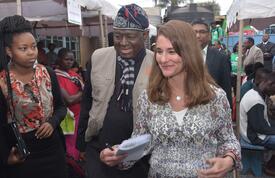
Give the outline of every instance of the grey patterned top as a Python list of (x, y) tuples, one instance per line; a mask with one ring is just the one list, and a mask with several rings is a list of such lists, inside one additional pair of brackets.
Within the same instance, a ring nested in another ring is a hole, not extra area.
[[(220, 89), (216, 89), (216, 96), (208, 104), (196, 106), (192, 108), (188, 108), (181, 123), (178, 122), (174, 114), (172, 114), (172, 109), (169, 104), (161, 105), (151, 103), (148, 99), (146, 91), (143, 91), (138, 101), (138, 117), (132, 137), (146, 133), (149, 133), (153, 136), (151, 142), (144, 154), (151, 154), (149, 177), (156, 178), (167, 177), (188, 178), (197, 177), (197, 170), (209, 167), (205, 162), (206, 159), (217, 156), (221, 156), (230, 151), (236, 155), (237, 159), (237, 166), (240, 167), (240, 145), (233, 132), (231, 120), (231, 111), (224, 91)], [(123, 165), (127, 167), (133, 164), (133, 162)]]

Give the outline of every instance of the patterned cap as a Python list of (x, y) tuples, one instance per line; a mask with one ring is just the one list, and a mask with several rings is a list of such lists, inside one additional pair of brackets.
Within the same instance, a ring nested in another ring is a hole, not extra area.
[(146, 13), (142, 8), (135, 4), (128, 4), (130, 5), (123, 6), (120, 8), (114, 21), (114, 29), (127, 29), (144, 31), (145, 30), (148, 28), (149, 24), (148, 18)]

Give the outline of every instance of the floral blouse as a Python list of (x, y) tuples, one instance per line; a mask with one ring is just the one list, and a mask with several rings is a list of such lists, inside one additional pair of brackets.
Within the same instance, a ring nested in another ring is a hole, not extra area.
[[(223, 90), (219, 89), (216, 89), (216, 97), (207, 104), (203, 105), (198, 105), (192, 108), (188, 108), (181, 122), (178, 122), (169, 104), (161, 105), (151, 103), (148, 99), (146, 91), (143, 92), (139, 98), (138, 103), (138, 118), (133, 132), (132, 137), (146, 133), (150, 133), (152, 137), (151, 143), (147, 148), (145, 154), (151, 154), (149, 177), (152, 178), (176, 178), (190, 178), (197, 177), (197, 170), (209, 167), (204, 160), (218, 156), (222, 156), (226, 153), (231, 152), (235, 154), (237, 158), (237, 166), (240, 167), (240, 145), (233, 132), (231, 120), (231, 112), (228, 101)], [(124, 166), (128, 167), (127, 162)], [(132, 164), (130, 161), (128, 164)]]
[[(46, 68), (38, 63), (35, 68), (35, 73), (33, 79), (28, 83), (24, 83), (16, 79), (14, 74), (10, 71), (10, 75), (13, 93), (13, 98), (15, 113), (16, 120), (19, 127), (19, 130), (22, 134), (36, 129), (43, 123), (52, 116), (53, 110), (53, 101), (51, 80)], [(6, 99), (8, 99), (8, 93), (6, 81), (6, 72), (2, 71), (0, 74), (0, 87)], [(11, 122), (11, 114), (9, 111), (8, 116), (8, 122)], [(12, 108), (11, 104), (9, 99), (9, 107)]]

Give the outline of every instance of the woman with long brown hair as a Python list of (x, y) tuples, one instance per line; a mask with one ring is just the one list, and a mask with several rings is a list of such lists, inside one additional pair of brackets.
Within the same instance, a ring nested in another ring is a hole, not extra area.
[[(138, 118), (132, 136), (134, 137), (138, 135), (149, 133), (152, 137), (151, 141), (144, 154), (151, 154), (150, 163), (150, 169), (148, 177), (153, 178), (170, 178), (181, 177), (179, 178), (202, 177), (208, 178), (215, 177), (222, 177), (229, 171), (236, 167), (240, 167), (240, 146), (233, 132), (231, 120), (231, 113), (228, 101), (225, 92), (216, 85), (208, 73), (203, 61), (200, 49), (196, 39), (195, 33), (190, 25), (182, 21), (172, 20), (159, 27), (156, 43), (155, 58), (149, 81), (148, 89), (141, 94), (138, 101)], [(125, 162), (119, 166), (126, 167), (131, 166), (134, 162)], [(117, 160), (125, 158), (118, 157)]]

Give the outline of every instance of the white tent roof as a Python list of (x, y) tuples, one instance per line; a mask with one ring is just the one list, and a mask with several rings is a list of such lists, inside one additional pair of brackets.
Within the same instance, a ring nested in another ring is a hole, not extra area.
[[(64, 31), (68, 30), (67, 23), (63, 24), (67, 18), (67, 9), (64, 5), (64, 0), (22, 0), (22, 15), (26, 18), (31, 21), (39, 21), (44, 24), (50, 21), (57, 21), (65, 26), (62, 31), (59, 27), (57, 30), (46, 28), (43, 31), (43, 28), (39, 28), (38, 32), (45, 32), (42, 34), (53, 34), (55, 33), (60, 35), (60, 33), (64, 33)], [(98, 16), (98, 10), (100, 10), (102, 14), (110, 18), (114, 19), (117, 13), (119, 6), (109, 2), (111, 0), (78, 0), (81, 5), (88, 10), (82, 12), (82, 18), (89, 18)], [(11, 1), (12, 0), (0, 0), (0, 20), (7, 16), (16, 15), (16, 4), (15, 0)], [(93, 27), (93, 30), (91, 30), (91, 27), (83, 27), (82, 35), (92, 34), (92, 36), (99, 33), (99, 27)], [(156, 35), (156, 27), (150, 24), (149, 28), (150, 32), (150, 36)], [(80, 32), (78, 27), (74, 27), (78, 33), (74, 32), (76, 31), (70, 32), (66, 32), (66, 35), (79, 35)], [(55, 24), (53, 23), (48, 23), (48, 27), (51, 24)]]
[[(78, 25), (71, 24), (67, 22), (67, 9), (64, 4), (65, 0), (21, 0), (22, 11), (22, 15), (27, 19), (31, 21), (35, 21), (39, 22), (35, 25), (37, 34), (41, 36), (55, 35), (64, 36), (99, 36), (100, 32), (99, 26), (98, 11), (99, 9), (101, 12), (101, 14), (113, 19), (118, 11), (118, 7), (110, 3), (106, 0), (77, 0), (86, 9), (82, 13), (83, 20), (88, 23), (83, 26), (81, 31)], [(11, 16), (16, 14), (17, 8), (16, 0), (0, 0), (0, 20), (7, 16)], [(108, 25), (108, 32), (110, 29), (110, 25)], [(110, 23), (110, 18), (106, 22)]]
[(246, 20), (244, 24), (248, 24), (252, 25), (258, 29), (262, 29), (267, 27), (270, 23), (275, 23), (275, 18), (274, 20), (275, 14), (275, 1), (273, 0), (234, 0), (228, 12), (227, 13), (227, 25), (229, 28), (239, 20)]
[[(22, 0), (22, 15), (28, 19), (34, 21), (38, 21), (42, 20), (49, 21), (58, 21), (63, 20), (67, 18), (67, 10), (63, 3), (62, 5), (63, 0), (62, 1), (58, 0)], [(114, 18), (117, 12), (118, 8), (112, 4), (105, 0), (79, 0), (80, 4), (84, 6), (89, 10), (85, 12), (83, 12), (83, 17), (91, 17), (96, 16), (98, 15), (97, 10), (101, 10), (102, 14), (107, 16), (111, 18)], [(15, 1), (11, 2), (7, 1), (3, 0), (5, 1), (0, 1), (0, 19), (4, 18), (5, 16), (9, 16), (17, 14), (16, 13), (16, 3)]]

